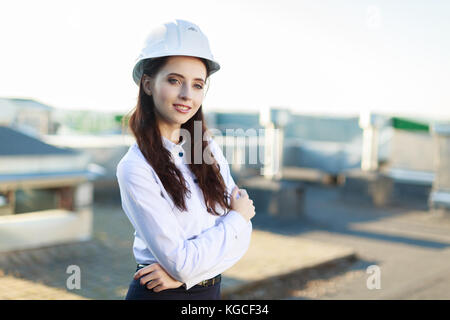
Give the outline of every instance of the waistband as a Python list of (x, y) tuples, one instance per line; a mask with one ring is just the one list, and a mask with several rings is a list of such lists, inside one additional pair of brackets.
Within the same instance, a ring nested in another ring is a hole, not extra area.
[[(215, 277), (205, 280), (204, 280), (197, 284), (195, 285), (199, 285), (205, 287), (211, 286), (213, 285), (221, 282), (221, 274), (220, 274)], [(144, 267), (150, 265), (148, 264), (137, 264), (137, 269), (136, 271)]]

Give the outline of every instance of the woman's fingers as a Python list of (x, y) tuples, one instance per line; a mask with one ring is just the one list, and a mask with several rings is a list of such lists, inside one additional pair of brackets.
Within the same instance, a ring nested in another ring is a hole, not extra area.
[(155, 272), (151, 272), (151, 273), (140, 278), (140, 283), (141, 285), (145, 285), (149, 283), (147, 282), (153, 282), (156, 278), (157, 280), (158, 276)]
[(239, 188), (235, 185), (232, 191), (231, 196), (233, 199), (237, 197), (236, 196), (239, 190)]
[(156, 263), (154, 263), (152, 264), (142, 268), (135, 273), (134, 278), (136, 280), (147, 274), (152, 272), (156, 270), (158, 270), (159, 265)]
[(244, 189), (239, 189), (241, 196), (244, 196), (249, 197), (247, 191)]
[(153, 289), (157, 286), (159, 286), (162, 282), (158, 279), (157, 279), (150, 281), (146, 286), (149, 290)]
[(159, 292), (167, 289), (162, 285), (157, 285), (159, 286), (154, 286), (156, 287), (152, 290), (155, 292)]
[(157, 262), (153, 264), (145, 267), (137, 271), (134, 276), (135, 280), (139, 279), (140, 284), (150, 290), (152, 290), (155, 292), (159, 292), (165, 290), (169, 288), (174, 288), (179, 287), (182, 283), (172, 278)]

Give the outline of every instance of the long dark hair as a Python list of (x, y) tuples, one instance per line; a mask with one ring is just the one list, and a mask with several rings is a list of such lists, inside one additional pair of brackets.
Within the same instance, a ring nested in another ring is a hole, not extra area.
[[(142, 78), (141, 78), (137, 103), (136, 107), (132, 111), (128, 124), (136, 140), (138, 146), (147, 161), (153, 168), (158, 175), (164, 187), (172, 199), (177, 208), (183, 211), (187, 210), (185, 198), (190, 191), (186, 186), (186, 182), (182, 174), (175, 164), (170, 160), (171, 154), (163, 145), (161, 134), (156, 122), (154, 101), (152, 96), (147, 95), (143, 89)], [(203, 194), (208, 212), (213, 215), (220, 215), (216, 210), (216, 205), (230, 210), (231, 208), (227, 201), (229, 195), (227, 191), (225, 183), (220, 173), (220, 167), (212, 153), (210, 153), (212, 164), (208, 164), (203, 160), (198, 164), (193, 161), (189, 162), (189, 168), (196, 177), (200, 188)], [(190, 138), (190, 151), (195, 150), (194, 145), (201, 143), (201, 156), (208, 147), (208, 141), (204, 141), (203, 138), (208, 130), (204, 118), (202, 110), (202, 105), (194, 116), (185, 123), (181, 125), (181, 129), (189, 130)], [(147, 60), (145, 64), (143, 73), (154, 78), (160, 69), (164, 66), (167, 61), (168, 57), (163, 57)], [(201, 121), (202, 127), (202, 136), (198, 137), (194, 135), (194, 121)], [(210, 70), (205, 60), (200, 58), (206, 67), (207, 73), (207, 80), (210, 74)]]

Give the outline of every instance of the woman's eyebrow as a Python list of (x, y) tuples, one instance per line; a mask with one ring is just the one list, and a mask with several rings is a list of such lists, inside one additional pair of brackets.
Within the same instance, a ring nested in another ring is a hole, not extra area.
[[(169, 73), (168, 76), (173, 75), (179, 76), (180, 77), (184, 79), (184, 76), (180, 74), (176, 73)], [(206, 82), (201, 78), (196, 78), (193, 80), (198, 80), (204, 82)]]

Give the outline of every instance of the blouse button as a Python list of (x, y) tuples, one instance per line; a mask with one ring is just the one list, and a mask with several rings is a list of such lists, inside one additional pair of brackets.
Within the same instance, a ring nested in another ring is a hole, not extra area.
[(198, 183), (198, 179), (194, 179), (194, 182), (197, 183)]
[(182, 157), (183, 156), (183, 152), (179, 152), (179, 156)]

